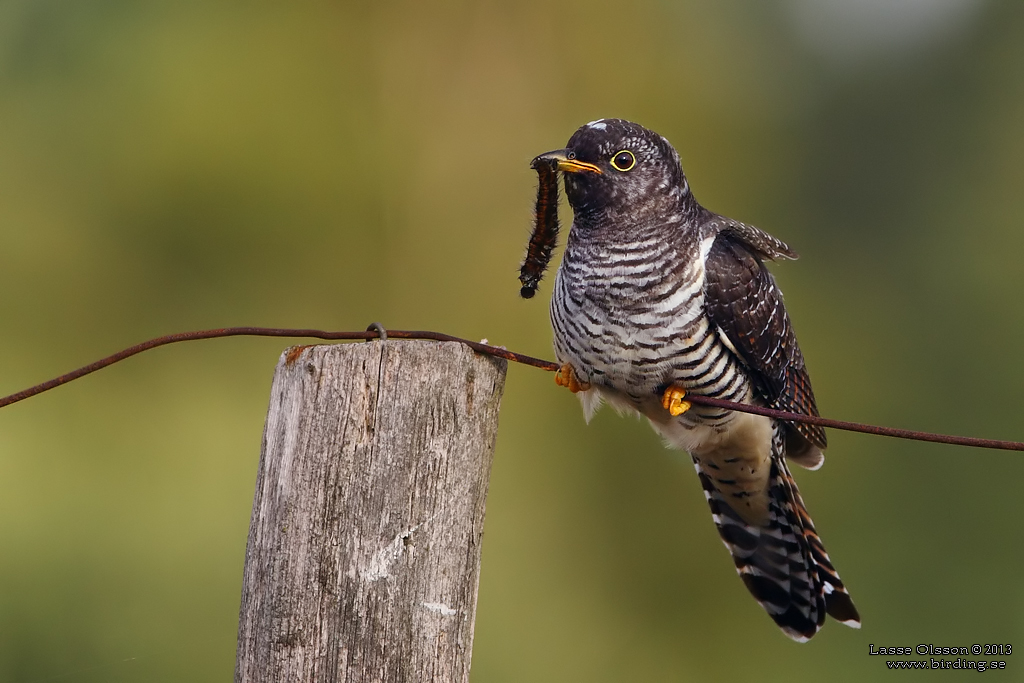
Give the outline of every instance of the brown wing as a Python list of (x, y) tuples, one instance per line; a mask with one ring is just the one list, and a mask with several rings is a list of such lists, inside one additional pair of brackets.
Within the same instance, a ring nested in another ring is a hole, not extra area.
[[(750, 235), (729, 227), (719, 233), (706, 259), (706, 307), (709, 318), (725, 335), (749, 370), (756, 391), (770, 408), (818, 416), (816, 404), (808, 373), (779, 290), (772, 275), (764, 266), (762, 257), (785, 256), (791, 258), (796, 257), (785, 245), (771, 237), (781, 248), (774, 254), (765, 243), (751, 242)], [(821, 462), (821, 451), (828, 443), (823, 428), (802, 423), (788, 423), (787, 428), (787, 454), (799, 463), (814, 467)], [(755, 235), (767, 235), (757, 230)], [(751, 232), (756, 230), (744, 225)]]

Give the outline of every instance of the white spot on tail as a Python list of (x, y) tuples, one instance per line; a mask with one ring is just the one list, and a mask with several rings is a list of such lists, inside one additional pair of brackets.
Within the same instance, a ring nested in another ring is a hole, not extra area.
[(809, 641), (810, 637), (802, 634), (790, 628), (786, 627), (781, 627), (784, 633), (793, 640), (799, 643), (805, 643)]

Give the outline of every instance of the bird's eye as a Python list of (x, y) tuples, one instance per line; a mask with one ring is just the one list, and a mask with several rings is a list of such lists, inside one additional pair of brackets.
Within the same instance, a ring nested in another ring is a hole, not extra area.
[(616, 153), (612, 158), (610, 163), (617, 171), (624, 172), (631, 170), (636, 164), (636, 159), (632, 152), (628, 150), (623, 150)]
[(576, 156), (575, 152), (569, 152), (567, 155), (567, 159), (572, 160), (573, 160), (577, 157)]

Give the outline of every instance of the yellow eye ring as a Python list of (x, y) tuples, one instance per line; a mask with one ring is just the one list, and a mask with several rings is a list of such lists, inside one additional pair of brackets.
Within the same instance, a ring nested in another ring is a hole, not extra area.
[(612, 167), (621, 172), (625, 172), (630, 170), (636, 165), (636, 158), (632, 152), (628, 150), (622, 150), (618, 152), (611, 158), (610, 163)]

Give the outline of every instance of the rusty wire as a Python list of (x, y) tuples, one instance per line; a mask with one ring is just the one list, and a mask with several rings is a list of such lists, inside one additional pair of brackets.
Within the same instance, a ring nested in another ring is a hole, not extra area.
[[(312, 329), (267, 328), (259, 327), (234, 327), (170, 334), (145, 341), (60, 376), (0, 399), (1, 408), (37, 395), (92, 373), (147, 350), (178, 342), (233, 336), (290, 337), (305, 337), (330, 340), (413, 339), (459, 342), (478, 352), (549, 371), (558, 371), (559, 364), (486, 344), (432, 331), (387, 330), (376, 324), (364, 332), (336, 332)], [(687, 393), (686, 400), (692, 403), (760, 415), (791, 422), (804, 422), (828, 428), (920, 441), (993, 449), (1024, 451), (1024, 443), (939, 434), (856, 423), (776, 410), (771, 408), (739, 403)]]

